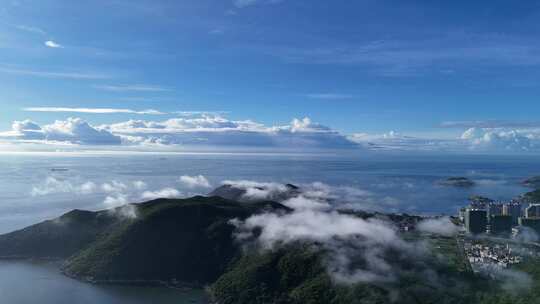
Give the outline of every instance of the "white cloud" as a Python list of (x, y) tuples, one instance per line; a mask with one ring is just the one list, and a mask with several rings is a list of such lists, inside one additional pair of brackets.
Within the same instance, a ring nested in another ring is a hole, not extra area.
[(109, 91), (118, 92), (125, 92), (129, 91), (140, 92), (160, 92), (171, 91), (171, 89), (163, 87), (150, 85), (138, 84), (132, 84), (130, 85), (95, 85), (94, 87), (98, 89)]
[(92, 182), (87, 182), (80, 184), (75, 184), (68, 180), (57, 178), (58, 177), (48, 176), (42, 184), (38, 185), (32, 187), (31, 194), (33, 196), (43, 196), (53, 194), (63, 193), (84, 194), (90, 194), (95, 192), (97, 188), (96, 184)]
[(101, 189), (105, 192), (110, 193), (119, 193), (124, 191), (128, 189), (128, 186), (124, 183), (116, 181), (113, 181), (109, 183), (104, 183), (101, 185)]
[(46, 35), (46, 32), (42, 29), (37, 27), (24, 25), (15, 25), (15, 29), (16, 28), (20, 30), (28, 32), (33, 33), (44, 35)]
[(182, 175), (179, 179), (180, 182), (189, 188), (209, 188), (212, 186), (211, 185), (207, 178), (202, 175), (194, 176)]
[(264, 125), (250, 120), (236, 121), (217, 116), (203, 115), (202, 117), (192, 118), (177, 118), (164, 121), (154, 121), (134, 120), (103, 126), (107, 130), (114, 134), (123, 136), (125, 140), (141, 144), (180, 145), (189, 146), (193, 145), (206, 146), (267, 148), (272, 147), (276, 148), (329, 149), (352, 148), (357, 146), (338, 132), (327, 127), (314, 123), (308, 118), (293, 120), (290, 125), (268, 127)]
[(67, 142), (75, 144), (96, 145), (117, 145), (121, 143), (120, 137), (116, 136), (105, 130), (93, 127), (86, 122), (79, 118), (69, 118), (64, 121), (57, 120), (52, 124), (41, 127), (35, 123), (29, 120), (21, 121), (15, 121), (12, 126), (12, 131), (0, 133), (0, 138), (14, 139), (24, 141), (33, 140), (42, 141), (43, 143), (52, 142)]
[(302, 210), (307, 208), (320, 210), (343, 209), (354, 209), (376, 211), (391, 212), (395, 210), (399, 202), (394, 198), (386, 196), (380, 196), (368, 191), (359, 188), (348, 186), (333, 186), (320, 182), (299, 185), (301, 190), (293, 189), (282, 183), (268, 182), (261, 182), (246, 180), (226, 180), (221, 183), (244, 191), (241, 199), (248, 201), (259, 200), (265, 200), (278, 201), (290, 208)]
[(141, 198), (147, 200), (155, 199), (160, 198), (177, 198), (183, 195), (182, 194), (181, 192), (173, 188), (163, 188), (163, 189), (155, 191), (146, 191), (142, 193)]
[(45, 41), (44, 43), (47, 47), (52, 48), (63, 48), (63, 46), (51, 40), (47, 40), (49, 41)]
[(540, 133), (538, 130), (530, 129), (519, 130), (519, 129), (492, 128), (470, 128), (461, 135), (461, 139), (469, 143), (471, 149), (474, 150), (502, 152), (506, 151), (517, 152), (526, 152), (537, 151), (540, 147)]
[(133, 185), (137, 190), (142, 190), (147, 188), (147, 184), (143, 181), (135, 181), (134, 180)]
[(49, 78), (56, 78), (77, 79), (81, 80), (92, 79), (106, 79), (111, 77), (103, 74), (98, 74), (82, 72), (76, 71), (78, 72), (69, 71), (71, 72), (63, 71), (50, 71), (34, 70), (24, 69), (7, 66), (0, 66), (0, 72), (2, 72), (17, 75), (29, 76)]
[(127, 194), (121, 193), (115, 193), (117, 194), (110, 195), (106, 197), (103, 203), (105, 204), (107, 208), (115, 208), (126, 204), (129, 203), (128, 196)]
[(88, 182), (86, 182), (81, 185), (80, 186), (79, 191), (83, 194), (90, 194), (95, 192), (97, 188), (97, 185), (94, 183), (90, 181)]
[[(104, 145), (117, 145), (119, 150), (128, 147), (144, 150), (208, 149), (230, 151), (251, 149), (261, 151), (267, 149), (275, 151), (301, 151), (308, 152), (325, 150), (346, 151), (361, 150), (384, 151), (483, 153), (535, 153), (540, 151), (540, 128), (529, 127), (523, 128), (471, 128), (465, 131), (459, 136), (452, 137), (447, 134), (432, 133), (430, 137), (418, 137), (410, 136), (394, 131), (374, 134), (364, 133), (356, 133), (346, 136), (331, 128), (314, 122), (310, 118), (294, 119), (287, 125), (268, 126), (252, 120), (230, 120), (215, 113), (199, 112), (179, 112), (186, 116), (161, 121), (147, 120), (131, 120), (98, 126), (93, 126), (79, 118), (70, 118), (64, 121), (57, 121), (52, 124), (41, 126), (31, 120), (15, 121), (10, 131), (0, 132), (0, 139), (8, 140), (12, 144), (19, 142), (39, 144)], [(129, 109), (99, 108), (63, 108), (36, 107), (23, 109), (28, 111), (53, 112), (110, 113), (164, 114), (155, 110), (138, 111)]]
[(420, 221), (416, 227), (419, 231), (428, 233), (441, 235), (446, 236), (452, 236), (458, 233), (459, 227), (451, 222), (450, 218), (446, 217), (442, 217), (438, 218), (431, 218)]
[(59, 107), (28, 107), (23, 109), (24, 111), (33, 112), (60, 112), (77, 113), (100, 114), (117, 114), (121, 113), (128, 114), (139, 114), (160, 115), (167, 114), (157, 110), (151, 109), (138, 111), (130, 109), (105, 108), (81, 108)]
[[(390, 223), (375, 219), (365, 219), (352, 215), (340, 213), (329, 204), (329, 193), (332, 187), (322, 184), (315, 184), (311, 190), (282, 202), (287, 206), (295, 208), (291, 213), (265, 213), (252, 216), (243, 221), (237, 219), (230, 222), (237, 227), (236, 237), (241, 241), (253, 240), (264, 249), (270, 249), (280, 245), (300, 241), (312, 241), (328, 253), (326, 264), (328, 272), (339, 282), (348, 283), (368, 282), (373, 283), (389, 282), (395, 280), (399, 271), (399, 265), (395, 266), (386, 257), (387, 250), (395, 250), (403, 254), (403, 258), (412, 259), (416, 258), (417, 249), (414, 244), (408, 244), (399, 237), (394, 226)], [(364, 263), (357, 263), (353, 268), (353, 261), (360, 261)], [(256, 237), (252, 231), (258, 231)], [(241, 184), (248, 186), (247, 182)]]
[(54, 123), (43, 127), (44, 135), (46, 140), (59, 141), (64, 141), (83, 144), (94, 145), (116, 145), (121, 143), (120, 138), (107, 131), (93, 127), (86, 122), (79, 118), (68, 118), (67, 120), (63, 121), (58, 120)]

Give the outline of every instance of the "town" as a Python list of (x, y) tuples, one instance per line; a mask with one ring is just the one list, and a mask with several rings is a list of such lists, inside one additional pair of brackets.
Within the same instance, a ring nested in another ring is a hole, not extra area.
[(528, 258), (536, 258), (540, 256), (540, 245), (537, 240), (540, 233), (540, 202), (527, 200), (515, 199), (508, 202), (497, 202), (481, 196), (472, 196), (468, 206), (459, 210), (459, 219), (464, 229), (458, 236), (458, 241), (462, 247), (473, 272), (487, 276), (495, 279), (500, 271), (519, 263)]

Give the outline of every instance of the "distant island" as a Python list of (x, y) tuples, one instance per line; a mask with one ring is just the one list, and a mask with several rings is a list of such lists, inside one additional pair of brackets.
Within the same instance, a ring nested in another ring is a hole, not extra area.
[(540, 176), (535, 176), (522, 181), (522, 185), (524, 185), (524, 186), (536, 189), (540, 189)]
[(446, 179), (438, 182), (441, 185), (445, 186), (464, 187), (471, 187), (475, 185), (473, 181), (468, 178), (464, 177), (450, 177)]
[[(398, 294), (400, 303), (490, 303), (512, 296), (498, 286), (506, 282), (490, 281), (473, 273), (463, 252), (462, 245), (455, 235), (458, 218), (430, 217), (347, 210), (297, 212), (281, 202), (245, 196), (250, 192), (232, 185), (224, 185), (205, 196), (197, 196), (185, 199), (158, 199), (142, 203), (126, 205), (112, 210), (92, 211), (74, 210), (54, 219), (0, 236), (0, 257), (6, 259), (58, 259), (64, 261), (61, 270), (65, 275), (94, 284), (162, 285), (179, 288), (205, 288), (213, 302), (227, 304), (248, 303), (394, 303)], [(282, 243), (266, 248), (256, 241), (269, 236), (261, 230), (264, 221), (270, 219), (316, 216), (321, 217), (320, 225), (325, 225), (321, 214), (326, 214), (333, 222), (327, 226), (320, 226), (321, 232), (341, 222), (352, 223), (358, 220), (374, 233), (343, 239), (335, 238), (330, 241), (316, 238)], [(277, 199), (299, 198), (302, 192), (300, 187), (289, 184), (280, 187), (278, 192), (268, 194)], [(238, 223), (250, 219), (255, 225), (241, 227)], [(532, 294), (538, 295), (540, 288), (535, 288)], [(269, 189), (259, 188), (263, 192)]]

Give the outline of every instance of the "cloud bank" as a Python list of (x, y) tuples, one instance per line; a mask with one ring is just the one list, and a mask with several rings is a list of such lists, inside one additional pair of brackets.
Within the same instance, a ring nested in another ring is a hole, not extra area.
[[(288, 124), (270, 126), (251, 120), (234, 120), (226, 118), (219, 112), (174, 112), (178, 117), (161, 120), (151, 120), (133, 119), (108, 124), (92, 125), (80, 118), (70, 118), (42, 126), (30, 120), (14, 121), (10, 131), (0, 132), (0, 140), (11, 144), (24, 143), (56, 145), (76, 145), (95, 146), (115, 146), (116, 150), (171, 151), (206, 151), (210, 150), (223, 151), (298, 151), (305, 152), (328, 151), (340, 152), (347, 151), (380, 151), (449, 153), (486, 153), (495, 154), (536, 153), (540, 152), (540, 128), (527, 124), (520, 128), (500, 127), (470, 127), (455, 137), (435, 138), (410, 136), (394, 131), (380, 134), (364, 133), (343, 134), (327, 126), (313, 122), (310, 118), (294, 119)], [(35, 112), (68, 112), (90, 114), (122, 114), (153, 115), (172, 114), (150, 109), (141, 111), (129, 109), (99, 108), (31, 107), (23, 110)], [(445, 123), (445, 128), (458, 128), (472, 124), (464, 122)], [(489, 125), (483, 122), (475, 122), (480, 125)]]
[(51, 124), (41, 127), (36, 123), (29, 120), (19, 121), (15, 121), (12, 125), (12, 130), (7, 132), (0, 133), (0, 138), (6, 139), (10, 139), (18, 141), (40, 141), (43, 143), (51, 143), (62, 142), (75, 144), (92, 145), (119, 145), (121, 142), (121, 138), (103, 129), (94, 127), (83, 120), (79, 118), (69, 118), (64, 121), (58, 120)]
[[(249, 120), (230, 120), (220, 116), (203, 114), (199, 116), (175, 118), (162, 121), (140, 120), (130, 120), (122, 122), (97, 126), (92, 125), (80, 118), (69, 118), (65, 120), (58, 120), (51, 124), (42, 126), (30, 120), (16, 121), (12, 124), (12, 131), (0, 132), (0, 140), (7, 140), (16, 143), (31, 141), (35, 143), (50, 144), (63, 143), (81, 145), (105, 145), (127, 147), (136, 147), (142, 149), (171, 149), (189, 147), (230, 148), (244, 148), (294, 149), (302, 151), (312, 149), (350, 149), (359, 148), (356, 144), (338, 132), (328, 127), (312, 122), (309, 118), (299, 119), (293, 119), (289, 125), (269, 126)], [(156, 110), (138, 111), (126, 109), (47, 108), (27, 108), (28, 111), (53, 112), (107, 113), (162, 114)]]

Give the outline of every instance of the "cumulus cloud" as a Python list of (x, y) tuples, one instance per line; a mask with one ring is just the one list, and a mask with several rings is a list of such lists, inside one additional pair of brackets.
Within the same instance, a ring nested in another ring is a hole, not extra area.
[(209, 188), (212, 186), (211, 185), (207, 178), (202, 175), (192, 176), (184, 175), (179, 178), (179, 182), (185, 185), (186, 187), (191, 188)]
[(123, 193), (115, 193), (115, 194), (107, 196), (104, 201), (103, 203), (109, 208), (113, 208), (118, 207), (122, 205), (124, 205), (128, 203), (128, 195)]
[[(466, 130), (457, 138), (423, 138), (407, 136), (393, 131), (381, 134), (356, 133), (349, 136), (348, 139), (372, 150), (390, 150), (413, 151), (454, 152), (472, 152), (493, 153), (538, 152), (540, 148), (540, 129), (536, 128), (510, 129), (512, 128), (489, 128), (473, 127)], [(478, 122), (479, 125), (491, 125), (496, 123), (482, 122)], [(454, 123), (445, 123), (448, 125), (460, 124), (456, 122)], [(463, 126), (469, 124), (468, 122), (463, 122)]]
[(30, 193), (33, 196), (43, 196), (59, 194), (82, 196), (83, 195), (92, 195), (93, 198), (98, 197), (102, 197), (101, 206), (96, 207), (107, 209), (112, 215), (129, 218), (135, 218), (137, 214), (137, 207), (131, 203), (147, 200), (158, 198), (172, 198), (183, 197), (184, 193), (172, 188), (167, 187), (156, 190), (147, 190), (149, 187), (147, 183), (141, 180), (127, 181), (121, 181), (115, 180), (98, 182), (94, 181), (81, 181), (77, 176), (70, 176), (68, 171), (64, 177), (52, 175), (48, 176), (41, 182), (32, 186)]
[(419, 231), (427, 233), (436, 234), (446, 236), (451, 236), (455, 235), (458, 231), (459, 227), (452, 223), (449, 217), (441, 217), (439, 218), (432, 218), (426, 219), (418, 223), (416, 227)]
[(181, 192), (173, 188), (163, 188), (163, 189), (155, 191), (146, 191), (142, 193), (141, 198), (144, 199), (148, 200), (160, 198), (177, 198), (182, 196)]
[[(132, 120), (117, 123), (94, 126), (79, 118), (69, 118), (64, 121), (58, 120), (52, 124), (40, 126), (30, 121), (18, 121), (13, 124), (11, 131), (0, 132), (0, 139), (9, 139), (13, 141), (40, 140), (44, 143), (61, 142), (74, 144), (95, 145), (119, 145), (152, 149), (196, 148), (211, 149), (221, 148), (225, 150), (236, 149), (256, 149), (299, 150), (303, 151), (356, 149), (360, 147), (338, 132), (326, 126), (312, 122), (309, 118), (295, 119), (288, 125), (274, 126), (269, 126), (249, 120), (230, 120), (218, 115), (208, 115), (203, 113), (197, 117), (189, 117), (174, 118), (162, 121)], [(118, 113), (161, 114), (153, 110), (143, 111), (135, 111), (127, 109), (53, 108), (26, 108), (25, 110), (37, 111), (66, 112), (76, 111), (84, 113)]]
[(128, 189), (128, 186), (124, 183), (117, 181), (113, 181), (109, 183), (104, 183), (101, 185), (101, 189), (105, 192), (110, 193), (116, 193), (124, 191)]
[[(510, 153), (534, 153), (540, 151), (540, 128), (509, 129), (505, 128), (470, 128), (458, 137), (450, 138), (425, 138), (410, 136), (395, 131), (379, 134), (355, 133), (347, 136), (327, 126), (316, 123), (308, 118), (294, 119), (287, 125), (268, 126), (251, 120), (230, 120), (216, 113), (212, 114), (204, 112), (181, 112), (184, 117), (173, 118), (161, 121), (147, 120), (130, 120), (116, 123), (93, 126), (79, 118), (70, 118), (56, 121), (52, 124), (41, 126), (31, 120), (15, 121), (10, 131), (0, 133), (0, 139), (14, 141), (27, 141), (56, 144), (60, 143), (90, 145), (114, 145), (144, 149), (208, 149), (239, 150), (252, 149), (258, 151), (270, 150), (279, 151), (352, 151), (356, 150), (385, 151), (397, 151)], [(147, 110), (139, 111), (128, 109), (100, 108), (25, 108), (30, 111), (98, 113), (165, 114), (155, 110)]]
[(46, 142), (67, 142), (76, 144), (93, 145), (119, 145), (121, 142), (121, 138), (103, 129), (94, 127), (83, 120), (79, 118), (68, 118), (66, 121), (58, 120), (51, 124), (41, 127), (35, 123), (29, 120), (21, 121), (15, 121), (12, 126), (12, 131), (0, 133), (0, 138), (23, 140), (40, 140)]
[(220, 116), (203, 115), (202, 117), (190, 118), (176, 118), (163, 121), (155, 121), (133, 120), (104, 126), (109, 132), (121, 136), (126, 140), (134, 143), (145, 144), (178, 145), (193, 145), (231, 147), (248, 147), (261, 148), (268, 147), (293, 149), (299, 147), (306, 149), (314, 148), (329, 149), (353, 148), (358, 147), (338, 132), (319, 124), (313, 123), (309, 118), (295, 119), (289, 125), (268, 127), (262, 124), (249, 120), (236, 121), (227, 119)]
[(45, 46), (49, 47), (50, 48), (63, 48), (63, 46), (51, 40), (49, 40), (44, 42)]
[(247, 201), (260, 200), (268, 200), (281, 201), (287, 197), (288, 188), (284, 184), (271, 182), (261, 182), (246, 180), (225, 180), (221, 184), (230, 186), (233, 188), (241, 190), (242, 196), (238, 199)]
[(471, 149), (476, 150), (508, 151), (521, 152), (525, 152), (537, 150), (539, 147), (540, 133), (535, 132), (535, 130), (525, 130), (497, 128), (478, 128), (474, 127), (467, 130), (461, 135), (461, 139), (469, 143)]
[(93, 193), (97, 189), (97, 185), (92, 182), (88, 182), (77, 184), (73, 183), (68, 180), (50, 176), (45, 179), (45, 181), (38, 185), (33, 186), (31, 192), (31, 196), (41, 196), (60, 193), (87, 194)]

